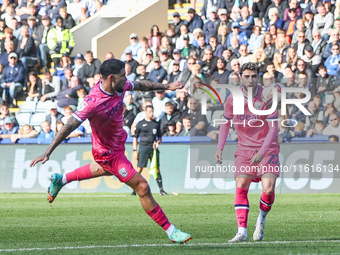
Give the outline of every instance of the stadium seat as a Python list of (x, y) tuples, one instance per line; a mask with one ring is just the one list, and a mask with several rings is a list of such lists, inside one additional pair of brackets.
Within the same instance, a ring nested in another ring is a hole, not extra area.
[(29, 112), (21, 112), (23, 113), (19, 113), (16, 118), (18, 122), (19, 126), (24, 126), (22, 125), (28, 124), (30, 123), (31, 113)]
[(39, 101), (36, 106), (36, 112), (39, 113), (46, 113), (48, 109), (48, 107), (51, 102), (52, 101), (44, 101), (46, 102)]
[(32, 101), (24, 101), (22, 105), (21, 104), (19, 112), (22, 113), (34, 113), (36, 109), (36, 102)]
[(46, 114), (43, 112), (39, 112), (41, 113), (36, 113), (32, 115), (30, 120), (30, 124), (34, 126), (39, 126), (44, 122), (46, 118)]
[(40, 133), (42, 129), (40, 125), (34, 125), (34, 129), (39, 133)]
[(328, 103), (332, 103), (334, 100), (334, 96), (332, 92), (328, 93), (329, 92), (326, 92), (324, 97), (323, 100), (324, 101), (323, 104), (325, 106), (327, 106)]

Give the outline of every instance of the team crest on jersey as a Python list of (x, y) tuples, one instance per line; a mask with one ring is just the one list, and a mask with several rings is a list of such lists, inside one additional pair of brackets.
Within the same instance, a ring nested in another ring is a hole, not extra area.
[(79, 112), (85, 109), (88, 104), (84, 101), (78, 106), (77, 112), (78, 110)]
[(123, 168), (118, 171), (121, 176), (123, 177), (127, 177), (128, 174), (125, 168)]
[(261, 102), (255, 102), (254, 107), (255, 109), (260, 110), (261, 108)]
[(158, 134), (157, 133), (157, 129), (154, 129), (152, 130), (154, 135)]

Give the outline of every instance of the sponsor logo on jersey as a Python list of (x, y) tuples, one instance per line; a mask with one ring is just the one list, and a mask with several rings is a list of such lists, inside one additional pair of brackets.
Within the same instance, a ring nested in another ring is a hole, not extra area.
[(157, 133), (157, 129), (154, 129), (152, 130), (154, 135), (158, 134)]
[(123, 168), (118, 171), (121, 176), (123, 177), (127, 177), (128, 174), (125, 168)]
[(78, 111), (79, 112), (85, 109), (88, 104), (84, 101), (78, 106), (77, 112)]
[(142, 124), (143, 127), (147, 126), (147, 124)]
[(123, 102), (120, 101), (115, 107), (111, 106), (113, 107), (109, 110), (108, 109), (106, 113), (108, 117), (109, 118), (119, 111), (123, 106), (124, 105)]

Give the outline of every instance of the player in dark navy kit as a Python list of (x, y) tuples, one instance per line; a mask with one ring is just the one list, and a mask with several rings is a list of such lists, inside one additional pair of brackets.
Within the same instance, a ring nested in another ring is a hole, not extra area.
[[(152, 159), (154, 149), (156, 149), (157, 161), (157, 167), (158, 177), (156, 178), (160, 191), (160, 195), (168, 195), (163, 189), (162, 180), (161, 174), (159, 170), (159, 152), (158, 147), (162, 140), (161, 136), (160, 125), (153, 117), (154, 110), (153, 106), (148, 105), (145, 109), (146, 117), (141, 121), (137, 124), (133, 141), (133, 146), (134, 156), (138, 161), (137, 170), (140, 174), (142, 172), (143, 168), (147, 166), (147, 161)], [(138, 138), (139, 136), (140, 138), (139, 153), (137, 152)], [(134, 190), (131, 195), (137, 195)]]

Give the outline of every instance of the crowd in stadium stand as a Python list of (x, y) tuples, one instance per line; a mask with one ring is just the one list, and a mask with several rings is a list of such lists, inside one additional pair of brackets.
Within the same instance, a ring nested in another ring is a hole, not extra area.
[[(144, 109), (148, 105), (154, 105), (154, 118), (160, 122), (163, 136), (208, 136), (217, 142), (219, 131), (211, 122), (212, 118), (221, 116), (223, 109), (218, 101), (207, 101), (207, 115), (202, 114), (201, 103), (203, 82), (213, 87), (217, 84), (230, 84), (240, 86), (240, 67), (247, 62), (253, 62), (258, 65), (262, 85), (266, 87), (273, 83), (279, 83), (283, 86), (307, 88), (311, 94), (311, 100), (303, 105), (313, 114), (307, 117), (297, 106), (289, 106), (287, 116), (279, 116), (279, 142), (289, 142), (295, 137), (311, 137), (321, 135), (329, 136), (329, 142), (338, 142), (340, 134), (340, 41), (339, 37), (340, 25), (340, 0), (308, 0), (302, 1), (288, 0), (205, 0), (199, 16), (195, 8), (189, 8), (184, 17), (175, 12), (167, 30), (161, 32), (156, 24), (151, 27), (149, 35), (138, 35), (132, 32), (129, 38), (130, 43), (119, 58), (126, 63), (125, 68), (127, 79), (133, 81), (151, 80), (162, 83), (170, 83), (178, 80), (184, 84), (184, 88), (178, 91), (128, 92), (125, 97), (124, 127), (129, 136), (133, 136), (137, 123), (145, 117)], [(0, 69), (1, 75), (0, 138), (11, 138), (12, 143), (21, 138), (38, 137), (38, 143), (49, 143), (53, 136), (70, 117), (94, 86), (101, 78), (99, 72), (101, 61), (94, 58), (91, 51), (76, 54), (72, 59), (70, 55), (76, 43), (69, 29), (99, 10), (103, 3), (99, 0), (76, 0), (67, 4), (62, 0), (32, 2), (31, 0), (10, 3), (10, 0), (3, 0), (0, 9)], [(49, 112), (40, 123), (39, 134), (32, 122), (19, 125), (15, 115), (9, 112), (8, 107), (16, 107), (18, 97), (24, 97), (25, 102), (34, 102), (37, 107), (40, 102), (45, 102), (45, 109)], [(70, 137), (82, 137), (91, 135), (90, 123), (86, 122), (70, 135)], [(223, 102), (230, 93), (226, 88), (216, 88)], [(288, 118), (297, 124), (293, 127), (288, 127), (281, 121)], [(302, 93), (291, 93), (287, 97), (291, 99), (305, 97)], [(231, 140), (237, 140), (237, 133), (231, 128), (229, 135)], [(107, 52), (105, 59), (116, 58), (112, 53)], [(44, 70), (40, 76), (38, 70)], [(177, 1), (170, 1), (171, 6)]]

